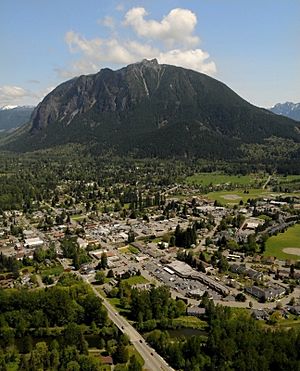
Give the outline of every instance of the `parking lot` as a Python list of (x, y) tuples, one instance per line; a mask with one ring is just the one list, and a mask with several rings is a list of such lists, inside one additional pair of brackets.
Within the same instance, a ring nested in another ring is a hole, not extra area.
[(185, 296), (189, 296), (189, 293), (194, 290), (200, 290), (204, 292), (207, 291), (214, 300), (222, 300), (222, 295), (221, 295), (207, 286), (206, 286), (198, 281), (190, 279), (181, 278), (175, 274), (171, 274), (164, 270), (161, 265), (150, 262), (145, 265), (145, 269), (152, 275), (165, 284), (165, 285), (170, 287)]

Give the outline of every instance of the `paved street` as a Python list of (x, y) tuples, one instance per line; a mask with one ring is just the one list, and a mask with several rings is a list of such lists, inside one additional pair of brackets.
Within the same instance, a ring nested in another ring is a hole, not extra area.
[(156, 351), (146, 344), (142, 336), (136, 331), (134, 327), (130, 325), (126, 319), (119, 314), (113, 306), (109, 303), (107, 299), (102, 296), (93, 285), (91, 285), (87, 278), (88, 277), (83, 277), (87, 283), (89, 283), (93, 290), (95, 294), (103, 300), (103, 304), (107, 310), (109, 317), (115, 324), (123, 333), (127, 334), (130, 340), (142, 357), (145, 362), (144, 368), (150, 371), (163, 370), (173, 370), (156, 352)]
[[(143, 338), (127, 320), (119, 314), (113, 306), (109, 303), (107, 299), (102, 296), (97, 290), (89, 281), (87, 276), (82, 275), (78, 272), (73, 272), (80, 276), (84, 281), (88, 283), (96, 295), (102, 299), (104, 305), (108, 312), (108, 316), (114, 323), (123, 333), (127, 334), (130, 340), (145, 361), (144, 369), (151, 371), (158, 370), (171, 371), (173, 370), (163, 359), (156, 351), (147, 344)], [(61, 264), (67, 269), (67, 264), (62, 260), (60, 260)]]

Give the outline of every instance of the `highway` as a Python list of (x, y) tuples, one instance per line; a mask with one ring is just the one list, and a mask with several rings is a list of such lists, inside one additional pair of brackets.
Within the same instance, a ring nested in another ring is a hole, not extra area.
[[(114, 307), (109, 303), (107, 299), (102, 296), (93, 285), (89, 281), (87, 276), (81, 275), (78, 271), (74, 271), (74, 273), (81, 277), (84, 281), (90, 285), (96, 296), (101, 297), (103, 304), (107, 310), (109, 319), (119, 328), (121, 332), (125, 333), (129, 338), (131, 342), (144, 360), (145, 362), (143, 368), (144, 370), (155, 371), (163, 370), (164, 371), (174, 371), (164, 360), (157, 352), (146, 343), (144, 339), (128, 321), (118, 313)], [(68, 268), (68, 266), (64, 260), (59, 259), (61, 264), (64, 268)]]
[(90, 284), (95, 294), (103, 300), (103, 304), (107, 310), (110, 320), (114, 322), (117, 327), (124, 333), (128, 336), (131, 342), (142, 357), (145, 362), (143, 369), (151, 371), (162, 370), (169, 371), (173, 370), (154, 349), (149, 346), (145, 341), (141, 335), (137, 332), (133, 326), (129, 324), (127, 320), (118, 313), (114, 307), (110, 304), (106, 298), (104, 298), (88, 280), (85, 276), (85, 281)]

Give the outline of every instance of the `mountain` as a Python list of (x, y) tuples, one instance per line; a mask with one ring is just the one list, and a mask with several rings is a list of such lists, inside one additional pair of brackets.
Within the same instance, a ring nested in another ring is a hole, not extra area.
[(267, 110), (255, 107), (240, 97), (224, 84), (204, 74), (171, 65), (159, 64), (155, 59), (133, 64), (116, 71), (106, 68), (93, 75), (81, 76), (63, 83), (53, 90), (35, 109), (31, 117), (30, 123), (19, 130), (5, 142), (5, 148), (25, 151), (51, 147), (72, 142), (87, 144), (94, 153), (112, 153), (120, 155), (132, 155), (142, 157), (184, 157), (218, 159), (239, 159), (245, 149), (254, 144), (266, 146), (268, 140), (275, 138), (282, 140), (289, 140), (296, 144), (300, 142), (300, 125), (294, 121), (274, 114)]
[(31, 115), (34, 109), (34, 107), (22, 106), (3, 106), (0, 110), (0, 131), (8, 131), (16, 128), (24, 124), (29, 121)]
[(288, 117), (297, 121), (300, 121), (300, 103), (297, 103), (288, 102), (284, 103), (279, 103), (274, 106), (275, 107), (270, 108), (270, 111), (276, 114)]

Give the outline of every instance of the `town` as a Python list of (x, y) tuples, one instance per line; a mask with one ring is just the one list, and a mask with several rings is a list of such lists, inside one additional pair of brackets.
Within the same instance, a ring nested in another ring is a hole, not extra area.
[[(223, 184), (221, 191), (227, 192), (223, 199), (233, 203), (222, 203), (199, 194), (197, 186), (176, 184), (150, 191), (145, 188), (123, 191), (116, 200), (116, 189), (98, 187), (95, 182), (80, 183), (81, 193), (75, 194), (75, 184), (69, 182), (58, 184), (51, 200), (40, 203), (33, 203), (30, 210), (15, 210), (3, 211), (0, 217), (0, 233), (1, 267), (0, 284), (2, 288), (17, 287), (35, 288), (55, 285), (63, 271), (77, 271), (91, 282), (96, 282), (100, 271), (106, 277), (102, 284), (103, 292), (108, 296), (113, 292), (119, 278), (140, 275), (135, 286), (145, 290), (152, 286), (167, 285), (173, 298), (182, 299), (188, 305), (186, 313), (194, 313), (205, 293), (218, 305), (249, 309), (256, 318), (270, 319), (275, 312), (284, 318), (300, 312), (300, 279), (299, 244), (283, 248), (284, 259), (266, 253), (267, 241), (292, 229), (299, 231), (300, 209), (300, 199), (297, 194), (271, 193), (262, 197), (244, 199), (236, 195), (230, 183)], [(220, 184), (210, 188), (220, 189)], [(248, 196), (245, 186), (243, 196)]]

